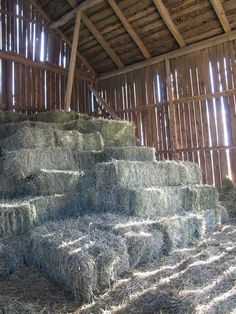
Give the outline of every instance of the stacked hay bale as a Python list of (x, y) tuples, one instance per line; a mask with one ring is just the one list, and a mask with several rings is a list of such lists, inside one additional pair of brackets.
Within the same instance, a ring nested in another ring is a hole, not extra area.
[[(216, 226), (218, 222), (218, 197), (214, 188), (202, 185), (201, 173), (197, 165), (184, 162), (156, 162), (154, 149), (135, 146), (136, 142), (134, 125), (127, 122), (98, 119), (91, 119), (86, 116), (74, 113), (53, 112), (36, 114), (29, 122), (24, 117), (7, 120), (4, 116), (4, 125), (0, 127), (4, 131), (0, 143), (2, 164), (0, 170), (4, 177), (12, 179), (16, 187), (12, 194), (16, 199), (2, 201), (0, 205), (0, 237), (13, 237), (17, 234), (28, 234), (28, 240), (24, 249), (24, 258), (29, 265), (43, 268), (51, 277), (70, 291), (79, 302), (91, 302), (94, 296), (100, 293), (119, 277), (125, 274), (131, 268), (158, 258), (163, 254), (168, 254), (175, 248), (194, 244), (203, 236), (206, 231)], [(6, 246), (2, 246), (0, 252), (0, 262), (2, 257), (2, 269), (6, 273), (15, 268), (10, 265), (8, 270), (4, 265), (9, 263)]]

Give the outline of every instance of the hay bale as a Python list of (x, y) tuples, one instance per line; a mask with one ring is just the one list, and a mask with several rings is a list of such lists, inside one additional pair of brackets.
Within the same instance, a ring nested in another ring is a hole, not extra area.
[(127, 188), (162, 186), (170, 186), (194, 184), (200, 184), (202, 179), (201, 171), (197, 164), (186, 162), (177, 162), (173, 161), (155, 162), (146, 162), (124, 161), (117, 161), (113, 161), (108, 163), (99, 164), (96, 169), (97, 181), (98, 186), (105, 184), (106, 188), (114, 186), (121, 186)]
[(109, 189), (105, 186), (101, 185), (97, 186), (96, 205), (100, 211), (106, 210), (108, 211), (119, 212), (142, 217), (171, 217), (179, 212), (181, 213), (187, 211), (201, 211), (209, 209), (215, 209), (217, 206), (218, 198), (217, 193), (214, 187), (197, 185), (192, 186), (168, 187), (155, 187), (143, 189), (132, 189), (122, 188), (114, 186)]
[(14, 176), (17, 179), (23, 179), (28, 177), (35, 173), (41, 169), (45, 169), (66, 170), (77, 170), (73, 152), (69, 149), (60, 147), (44, 147), (46, 148), (30, 149), (23, 149), (16, 151), (4, 152), (3, 169), (5, 174)]
[(144, 147), (132, 146), (128, 146), (126, 147), (106, 147), (104, 150), (104, 161), (111, 161), (112, 159), (119, 160), (142, 161), (155, 161), (156, 157), (155, 156), (155, 149), (153, 148)]
[(48, 220), (64, 219), (69, 217), (78, 215), (78, 208), (77, 204), (78, 202), (77, 195), (65, 195), (61, 195), (45, 196), (35, 197), (24, 199), (15, 200), (0, 204), (0, 237), (4, 237), (19, 234), (23, 234), (36, 225), (40, 224)]
[(89, 226), (90, 230), (94, 228), (99, 229), (111, 233), (111, 232), (117, 236), (121, 237), (124, 239), (127, 246), (130, 263), (130, 267), (135, 267), (135, 266), (150, 262), (160, 257), (162, 253), (163, 247), (163, 235), (159, 229), (159, 225), (156, 221), (146, 220), (141, 220), (137, 218), (133, 218), (129, 216), (121, 215), (117, 215), (109, 213), (104, 214), (86, 215), (80, 218), (80, 230), (84, 226)]
[(54, 194), (77, 193), (79, 189), (80, 185), (81, 177), (85, 175), (83, 171), (70, 171), (52, 170), (42, 169), (36, 173), (28, 180), (23, 185), (23, 190), (26, 194), (47, 195)]
[(102, 151), (104, 146), (103, 140), (100, 133), (96, 132), (97, 133), (91, 133), (83, 134), (77, 131), (65, 131), (55, 130), (54, 134), (55, 136), (55, 145), (69, 148), (73, 150), (82, 151)]
[(177, 248), (183, 248), (196, 243), (203, 237), (205, 231), (204, 224), (204, 219), (202, 215), (198, 214), (188, 214), (184, 216), (175, 216), (171, 218), (165, 218), (158, 221), (159, 230), (163, 233), (165, 253), (168, 254), (172, 251)]
[(54, 132), (53, 129), (47, 129), (47, 130), (36, 128), (24, 128), (26, 127), (19, 129), (13, 136), (9, 137), (4, 140), (0, 142), (0, 146), (1, 150), (6, 151), (12, 151), (22, 149), (28, 149), (44, 147), (55, 146)]
[(33, 265), (44, 269), (52, 278), (63, 286), (67, 290), (73, 293), (77, 302), (91, 302), (95, 294), (100, 293), (103, 289), (108, 287), (111, 283), (128, 270), (129, 266), (128, 256), (126, 246), (122, 239), (110, 233), (105, 233), (98, 229), (89, 230), (88, 226), (84, 226), (84, 230), (80, 228), (79, 220), (56, 223), (49, 223), (33, 230), (30, 238), (31, 246), (31, 252), (29, 258), (29, 262)]
[(5, 237), (10, 235), (23, 233), (27, 231), (34, 223), (36, 217), (36, 213), (34, 208), (27, 202), (22, 201), (24, 202), (19, 202), (1, 203), (0, 206), (0, 237)]
[(17, 191), (17, 186), (15, 181), (13, 180), (15, 179), (10, 178), (7, 176), (3, 174), (1, 174), (1, 168), (0, 171), (0, 199), (5, 198), (3, 199), (8, 199), (13, 198)]
[(65, 124), (65, 129), (70, 130), (78, 130), (84, 133), (97, 132), (101, 133), (102, 137), (104, 141), (104, 145), (107, 147), (122, 146), (136, 146), (135, 128), (135, 124), (125, 121), (118, 121), (103, 119), (91, 119), (87, 121), (78, 120)]
[(6, 277), (22, 268), (24, 264), (24, 254), (26, 250), (27, 237), (25, 236), (6, 238), (0, 240), (0, 280), (4, 277)]
[(30, 149), (44, 147), (53, 147), (57, 146), (69, 148), (73, 150), (84, 151), (101, 151), (103, 148), (103, 141), (101, 135), (97, 133), (82, 134), (77, 131), (63, 131), (51, 128), (46, 129), (37, 127), (31, 128), (23, 127), (18, 130), (14, 135), (0, 142), (0, 149), (9, 151), (23, 149)]
[(9, 111), (1, 111), (0, 114), (0, 124), (7, 123), (16, 122), (25, 121), (23, 120), (28, 120), (29, 118), (28, 116), (23, 114)]
[(236, 188), (233, 183), (228, 177), (224, 178), (222, 183), (222, 187), (223, 188), (219, 189), (219, 199), (222, 205), (222, 206), (226, 208), (230, 216), (234, 218), (235, 216), (236, 218)]
[(37, 113), (32, 119), (32, 120), (37, 121), (39, 121), (47, 123), (65, 123), (69, 122), (73, 120), (80, 119), (88, 119), (90, 118), (86, 115), (74, 112), (52, 111), (54, 112), (45, 112)]

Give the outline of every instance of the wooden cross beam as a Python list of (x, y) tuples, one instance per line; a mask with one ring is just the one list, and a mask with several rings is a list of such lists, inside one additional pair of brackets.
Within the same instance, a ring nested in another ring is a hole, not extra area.
[(175, 39), (178, 43), (181, 48), (186, 46), (185, 42), (182, 36), (178, 30), (171, 17), (167, 9), (163, 3), (162, 0), (153, 0), (154, 3), (158, 11), (164, 22)]
[(231, 27), (228, 20), (223, 7), (221, 1), (222, 0), (210, 0), (212, 6), (223, 28), (225, 32), (227, 32), (231, 31)]
[(89, 19), (84, 12), (82, 15), (82, 20), (85, 25), (93, 35), (106, 52), (112, 59), (115, 64), (120, 68), (124, 67), (124, 64), (109, 44), (100, 33), (95, 26)]
[(68, 111), (70, 107), (74, 78), (75, 69), (77, 52), (78, 46), (79, 36), (81, 21), (81, 11), (78, 11), (76, 16), (76, 20), (74, 32), (72, 48), (71, 53), (70, 64), (68, 77), (66, 93), (65, 102), (65, 110)]
[(151, 58), (151, 55), (148, 50), (143, 43), (138, 35), (134, 30), (121, 10), (117, 4), (115, 0), (107, 0), (107, 1), (119, 19), (131, 37), (139, 48), (145, 58), (147, 59)]
[(50, 28), (54, 29), (62, 26), (68, 22), (75, 16), (78, 11), (84, 11), (94, 6), (103, 2), (105, 0), (86, 0), (77, 6), (72, 10), (65, 14), (58, 20), (50, 24)]

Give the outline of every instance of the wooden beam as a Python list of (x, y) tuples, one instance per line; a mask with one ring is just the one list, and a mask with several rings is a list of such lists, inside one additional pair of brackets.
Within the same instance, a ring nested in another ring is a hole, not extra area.
[(236, 39), (236, 30), (234, 30), (221, 35), (216, 36), (202, 41), (198, 43), (190, 45), (186, 47), (178, 49), (175, 50), (167, 53), (138, 63), (127, 66), (122, 69), (119, 69), (102, 75), (98, 77), (98, 80), (102, 80), (114, 77), (115, 76), (130, 72), (150, 66), (164, 61), (166, 57), (167, 58), (172, 59), (181, 56), (214, 46), (226, 42), (231, 41)]
[[(36, 11), (39, 12), (46, 22), (49, 24), (51, 23), (51, 19), (49, 17), (41, 7), (37, 4), (35, 0), (30, 0), (31, 3)], [(88, 70), (95, 76), (96, 76), (96, 73), (92, 67), (86, 59), (79, 53), (77, 53), (77, 55), (78, 57)], [(55, 28), (55, 32), (61, 37), (61, 39), (65, 41), (69, 47), (72, 47), (72, 44), (69, 38), (64, 35), (59, 29)]]
[(185, 42), (182, 36), (178, 30), (171, 17), (167, 9), (164, 5), (162, 1), (163, 0), (153, 0), (154, 3), (159, 13), (169, 30), (171, 32), (175, 39), (178, 43), (181, 48), (186, 46)]
[(92, 85), (88, 85), (88, 87), (95, 97), (100, 106), (101, 106), (109, 113), (113, 120), (114, 119), (119, 119), (119, 117), (115, 111), (105, 102), (106, 101), (102, 99), (98, 92)]
[(140, 50), (145, 58), (147, 59), (151, 58), (151, 55), (136, 32), (134, 30), (121, 10), (117, 4), (115, 0), (107, 0), (107, 1), (119, 19), (125, 28)]
[(93, 35), (106, 52), (109, 55), (113, 61), (118, 67), (118, 68), (122, 68), (124, 65), (120, 58), (118, 56), (108, 43), (100, 33), (95, 26), (89, 19), (84, 12), (82, 15), (82, 20), (85, 25), (88, 29)]
[(86, 0), (77, 6), (72, 10), (65, 14), (58, 20), (50, 24), (50, 28), (54, 29), (62, 26), (71, 20), (76, 14), (76, 12), (80, 11), (84, 11), (94, 6), (103, 2), (105, 0)]
[(170, 136), (171, 148), (173, 152), (173, 155), (174, 159), (177, 157), (176, 152), (177, 141), (176, 140), (176, 134), (174, 116), (174, 112), (173, 95), (171, 79), (171, 74), (170, 61), (167, 57), (165, 60), (166, 79), (167, 85), (167, 90), (169, 106), (170, 118), (169, 124), (170, 132)]
[(72, 8), (74, 8), (76, 6), (77, 2), (76, 0), (67, 0), (67, 1)]
[(210, 0), (212, 6), (223, 28), (225, 32), (227, 32), (231, 31), (231, 27), (228, 20), (223, 7), (221, 1), (222, 0)]
[(70, 107), (71, 101), (72, 91), (73, 87), (74, 77), (76, 62), (76, 58), (78, 46), (79, 36), (81, 21), (81, 11), (78, 11), (76, 16), (76, 20), (73, 38), (73, 42), (72, 46), (70, 62), (68, 78), (67, 85), (65, 101), (65, 111), (68, 111)]
[[(57, 73), (57, 74), (67, 76), (69, 71), (61, 67), (42, 62), (34, 61), (31, 60), (20, 55), (7, 52), (0, 50), (0, 59), (14, 62), (20, 64), (25, 65), (29, 67), (36, 68), (50, 72)], [(91, 74), (81, 71), (77, 72), (79, 79), (89, 81), (91, 82), (93, 80), (93, 76)]]

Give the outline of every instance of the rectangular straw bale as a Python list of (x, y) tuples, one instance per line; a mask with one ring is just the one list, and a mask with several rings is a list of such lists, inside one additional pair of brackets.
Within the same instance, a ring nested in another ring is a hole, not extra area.
[(101, 229), (105, 231), (111, 232), (118, 236), (123, 237), (127, 246), (130, 262), (130, 266), (132, 267), (153, 261), (155, 259), (160, 258), (163, 250), (163, 233), (159, 230), (159, 226), (156, 221), (148, 220), (140, 220), (140, 219), (124, 215), (118, 215), (110, 213), (103, 213), (99, 214), (91, 215), (86, 215), (80, 218), (81, 224), (85, 225), (89, 225), (90, 229), (95, 228)]
[(4, 174), (11, 175), (18, 179), (23, 179), (30, 176), (41, 169), (70, 170), (75, 170), (77, 169), (73, 153), (70, 149), (59, 147), (47, 147), (49, 148), (27, 149), (23, 149), (16, 151), (4, 152), (4, 159), (3, 164)]
[(104, 150), (105, 157), (105, 161), (111, 161), (112, 159), (119, 160), (141, 161), (155, 161), (155, 149), (153, 148), (144, 147), (132, 146), (129, 146), (125, 147), (106, 147)]
[(129, 261), (126, 246), (123, 239), (110, 233), (96, 229), (90, 230), (87, 225), (82, 226), (76, 222), (80, 220), (63, 221), (58, 223), (48, 223), (33, 230), (30, 238), (31, 246), (29, 261), (31, 265), (39, 267), (45, 270), (50, 276), (67, 290), (73, 293), (75, 300), (80, 303), (92, 301), (95, 293), (100, 293), (103, 289), (108, 288), (110, 284), (129, 269)]
[(64, 131), (56, 130), (54, 131), (55, 141), (55, 145), (57, 146), (61, 146), (69, 148), (73, 150), (82, 151), (102, 151), (104, 146), (103, 140), (100, 133), (96, 132), (97, 133), (89, 133), (83, 134), (77, 131)]
[(55, 112), (45, 112), (37, 113), (32, 119), (32, 120), (44, 122), (49, 123), (65, 123), (69, 122), (73, 120), (80, 119), (86, 119), (90, 118), (86, 115), (81, 114), (73, 112), (53, 111)]
[(27, 128), (25, 127), (20, 129), (13, 135), (0, 142), (0, 148), (4, 151), (12, 151), (22, 149), (30, 149), (44, 147), (55, 146), (55, 142), (54, 131), (53, 129), (47, 129), (47, 130), (36, 128)]
[(172, 186), (194, 184), (201, 184), (202, 176), (200, 168), (196, 164), (188, 162), (162, 161), (164, 162), (148, 162), (126, 161), (115, 161), (115, 160), (108, 163), (99, 164), (97, 167), (97, 185), (99, 186), (104, 184), (110, 187), (115, 186), (119, 186), (127, 188), (161, 186)]
[(106, 210), (114, 212), (121, 212), (142, 217), (163, 217), (172, 216), (178, 213), (183, 213), (186, 211), (203, 211), (209, 209), (216, 209), (218, 202), (218, 196), (214, 187), (209, 186), (193, 185), (194, 186), (166, 187), (157, 187), (142, 189), (130, 189), (115, 187), (111, 187), (109, 190), (101, 186), (97, 189), (96, 204), (99, 210)]
[(28, 198), (10, 201), (0, 204), (0, 237), (3, 237), (17, 234), (21, 234), (27, 232), (30, 228), (47, 220), (64, 219), (69, 217), (78, 215), (78, 200), (77, 195), (62, 195), (44, 196)]
[(23, 120), (28, 120), (29, 118), (28, 116), (20, 113), (17, 113), (9, 111), (1, 111), (0, 114), (0, 124), (7, 123), (16, 122), (25, 121)]
[(65, 129), (72, 130), (78, 130), (84, 133), (96, 132), (100, 132), (104, 141), (104, 145), (107, 147), (114, 146), (136, 146), (135, 128), (135, 124), (125, 121), (118, 121), (103, 119), (91, 119), (85, 121), (81, 120), (73, 121), (69, 123), (65, 124)]
[(29, 194), (44, 195), (56, 194), (73, 193), (77, 193), (79, 189), (82, 175), (83, 177), (85, 172), (81, 171), (72, 171), (52, 170), (42, 169), (33, 175), (26, 183), (23, 187)]

